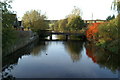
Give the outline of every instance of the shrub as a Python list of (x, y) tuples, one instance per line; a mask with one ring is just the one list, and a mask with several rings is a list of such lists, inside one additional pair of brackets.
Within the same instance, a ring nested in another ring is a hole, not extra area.
[(112, 52), (117, 53), (118, 53), (118, 51), (120, 48), (118, 46), (120, 45), (119, 42), (120, 35), (118, 35), (119, 33), (118, 29), (119, 30), (120, 29), (119, 22), (120, 21), (118, 21), (120, 17), (118, 15), (118, 17), (112, 20), (109, 21), (111, 22), (100, 24), (98, 28), (98, 31), (95, 37), (99, 40), (96, 42), (97, 45), (107, 49)]

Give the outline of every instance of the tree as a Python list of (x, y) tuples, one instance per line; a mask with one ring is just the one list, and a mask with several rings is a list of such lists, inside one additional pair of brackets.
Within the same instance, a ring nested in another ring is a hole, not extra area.
[(113, 16), (109, 16), (105, 19), (108, 21), (116, 18), (115, 17), (113, 14)]
[(59, 31), (65, 31), (66, 29), (67, 19), (63, 19), (58, 21), (59, 22), (58, 27)]
[(67, 26), (70, 31), (76, 30), (74, 31), (78, 30), (81, 30), (82, 29), (84, 25), (84, 21), (82, 19), (80, 15), (81, 13), (79, 8), (75, 7), (74, 8), (72, 12), (72, 14), (68, 15), (68, 21)]
[(109, 21), (109, 22), (104, 23), (99, 25), (98, 28), (98, 33), (95, 34), (96, 40), (97, 38), (97, 44), (96, 42), (97, 45), (107, 49), (110, 51), (115, 53), (118, 54), (118, 50), (120, 49), (118, 46), (120, 46), (119, 41), (120, 37), (119, 32), (120, 27), (119, 24), (119, 20), (120, 18), (118, 17), (114, 19)]
[(75, 29), (75, 31), (80, 30), (82, 29), (84, 25), (84, 21), (79, 17), (81, 16), (75, 16), (77, 17), (73, 17), (70, 21), (68, 21), (67, 27), (68, 27), (70, 31), (74, 31)]
[(111, 8), (118, 11), (118, 15), (120, 12), (120, 0), (114, 0), (114, 1)]
[(2, 27), (12, 27), (14, 23), (16, 20), (16, 14), (14, 14), (14, 11), (12, 11), (8, 10), (12, 8), (10, 4), (11, 2), (12, 4), (12, 0), (5, 0), (4, 2), (0, 2), (0, 7), (2, 10)]
[(12, 11), (8, 10), (12, 8), (10, 4), (11, 2), (12, 4), (12, 0), (5, 0), (2, 2), (0, 2), (0, 7), (2, 10), (2, 14), (8, 13), (12, 13)]
[(89, 26), (87, 31), (86, 29), (86, 36), (88, 40), (93, 40), (94, 39), (95, 41), (96, 37), (95, 39), (96, 34), (98, 31), (98, 26), (102, 23), (93, 23), (91, 24), (87, 25)]
[[(13, 11), (8, 10), (12, 8), (10, 4), (12, 1), (10, 0), (5, 0), (4, 2), (0, 2), (0, 7), (2, 11), (2, 50), (3, 54), (4, 52), (9, 50), (12, 45), (17, 41), (17, 34), (18, 34), (12, 26), (13, 26), (15, 19), (16, 21), (16, 16)], [(3, 55), (5, 55), (4, 53)]]
[(48, 25), (46, 21), (45, 23), (46, 16), (40, 13), (42, 12), (35, 10), (30, 10), (32, 11), (27, 11), (22, 18), (24, 28), (25, 27), (31, 27), (31, 29), (35, 31), (39, 30), (43, 30), (48, 29)]
[(84, 26), (85, 25), (83, 20), (82, 19), (80, 15), (81, 13), (79, 8), (75, 7), (74, 8), (71, 13), (72, 14), (70, 14), (67, 16), (65, 17), (67, 18), (57, 21), (54, 27), (55, 27), (55, 30), (64, 31), (74, 31), (81, 30)]

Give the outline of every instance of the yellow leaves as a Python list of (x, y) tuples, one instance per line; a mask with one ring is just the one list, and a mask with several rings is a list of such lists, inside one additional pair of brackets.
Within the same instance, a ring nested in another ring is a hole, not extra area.
[(31, 27), (31, 29), (38, 30), (39, 29), (44, 30), (42, 29), (47, 29), (48, 27), (47, 23), (45, 22), (46, 16), (40, 13), (40, 11), (34, 10), (30, 10), (32, 11), (27, 11), (24, 15), (22, 19), (24, 27)]

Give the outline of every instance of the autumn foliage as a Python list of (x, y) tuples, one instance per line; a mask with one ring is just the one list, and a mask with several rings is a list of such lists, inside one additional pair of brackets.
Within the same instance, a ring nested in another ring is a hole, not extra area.
[(88, 25), (88, 30), (86, 32), (86, 36), (88, 40), (96, 39), (95, 38), (95, 33), (99, 32), (98, 31), (98, 25), (102, 23), (92, 23)]

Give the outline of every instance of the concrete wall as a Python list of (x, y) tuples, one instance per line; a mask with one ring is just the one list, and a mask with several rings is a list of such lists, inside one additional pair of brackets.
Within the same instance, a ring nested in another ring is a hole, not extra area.
[(3, 57), (8, 55), (23, 47), (27, 45), (32, 42), (34, 42), (34, 40), (38, 39), (38, 35), (33, 35), (35, 34), (31, 31), (18, 31), (18, 38), (16, 42), (15, 43), (10, 46), (12, 47), (10, 47), (3, 53)]

